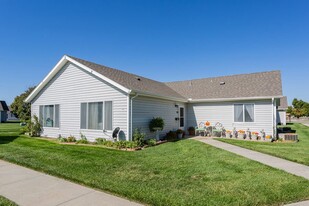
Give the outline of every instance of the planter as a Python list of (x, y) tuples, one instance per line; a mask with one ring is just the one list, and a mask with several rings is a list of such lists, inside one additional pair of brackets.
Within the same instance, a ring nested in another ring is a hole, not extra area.
[(177, 133), (177, 138), (180, 139), (182, 138), (183, 134), (184, 133)]

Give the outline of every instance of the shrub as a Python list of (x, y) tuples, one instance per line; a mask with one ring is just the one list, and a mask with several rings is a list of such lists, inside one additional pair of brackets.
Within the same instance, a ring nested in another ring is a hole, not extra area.
[(42, 130), (41, 125), (39, 122), (39, 120), (37, 116), (35, 114), (33, 117), (33, 120), (29, 120), (27, 123), (25, 131), (28, 132), (31, 137), (39, 137)]
[(166, 135), (166, 139), (169, 140), (175, 140), (177, 137), (177, 135), (175, 131), (169, 131)]
[(114, 142), (110, 141), (106, 141), (102, 144), (108, 147), (113, 147), (114, 146)]
[(183, 130), (179, 129), (177, 129), (176, 132), (178, 134), (183, 134)]
[(72, 135), (71, 134), (68, 138), (67, 136), (67, 142), (76, 142), (76, 138)]
[(164, 127), (164, 120), (160, 117), (156, 117), (158, 118), (154, 118), (150, 121), (149, 126), (150, 131), (152, 132), (157, 131), (153, 128), (161, 128), (161, 131)]
[(117, 149), (121, 149), (126, 148), (127, 143), (126, 142), (128, 141), (118, 141), (114, 143), (114, 145)]
[(89, 143), (85, 135), (81, 133), (80, 132), (81, 137), (78, 141), (77, 139), (77, 144), (88, 144)]
[(68, 142), (67, 138), (61, 137), (59, 139), (60, 142)]
[(102, 138), (97, 138), (95, 139), (97, 144), (104, 145), (106, 143), (106, 139)]
[(126, 148), (131, 148), (131, 149), (139, 147), (138, 146), (138, 145), (136, 141), (127, 141), (126, 144)]
[(144, 134), (146, 133), (142, 133), (141, 134), (140, 129), (136, 128), (134, 131), (133, 136), (133, 141), (135, 141), (139, 147), (143, 146), (143, 143), (146, 135)]
[(156, 144), (156, 139), (150, 139), (148, 140), (147, 141), (147, 145), (150, 146), (155, 146)]

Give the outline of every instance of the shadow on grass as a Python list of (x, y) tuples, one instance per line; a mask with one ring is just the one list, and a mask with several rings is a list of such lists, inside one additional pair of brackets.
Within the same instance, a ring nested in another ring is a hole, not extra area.
[(20, 136), (0, 136), (0, 144), (7, 144), (11, 142), (12, 142)]

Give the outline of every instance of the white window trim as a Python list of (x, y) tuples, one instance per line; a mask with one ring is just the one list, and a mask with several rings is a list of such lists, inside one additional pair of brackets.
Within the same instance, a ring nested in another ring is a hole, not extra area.
[[(114, 106), (113, 108), (113, 101), (97, 101), (95, 102), (81, 102), (80, 105), (80, 113), (81, 111), (81, 104), (85, 103), (86, 105), (86, 126), (87, 128), (85, 129), (83, 128), (82, 130), (81, 125), (81, 112), (80, 115), (80, 130), (83, 131), (95, 131), (112, 132), (113, 130), (113, 119), (114, 115), (113, 110)], [(104, 103), (102, 105), (102, 119), (103, 129), (88, 129), (88, 108), (89, 103), (102, 103), (100, 102)], [(112, 130), (106, 130), (105, 127), (105, 102), (112, 102)]]
[[(255, 107), (255, 103), (234, 103), (233, 106), (233, 123), (252, 123), (256, 122), (256, 116)], [(245, 105), (253, 105), (254, 109), (253, 108), (254, 114), (254, 120), (251, 122), (246, 122), (245, 119)], [(242, 105), (243, 107), (243, 121), (238, 122), (236, 121), (235, 120), (235, 105)]]
[[(60, 112), (61, 108), (60, 109), (60, 104), (49, 104), (45, 105), (39, 105), (39, 107), (42, 106), (43, 108), (43, 117), (42, 128), (46, 128), (50, 129), (54, 128), (56, 129), (60, 129)], [(56, 124), (54, 123), (53, 126), (54, 127), (48, 127), (44, 126), (44, 122), (45, 120), (44, 116), (45, 112), (44, 109), (45, 111), (45, 106), (53, 106), (53, 111), (54, 109), (53, 115), (53, 119), (54, 121), (55, 122), (56, 112), (55, 113), (56, 109), (56, 105), (59, 105), (59, 120), (58, 124), (59, 126), (57, 127), (54, 126)], [(41, 118), (42, 117), (39, 117), (39, 122)]]

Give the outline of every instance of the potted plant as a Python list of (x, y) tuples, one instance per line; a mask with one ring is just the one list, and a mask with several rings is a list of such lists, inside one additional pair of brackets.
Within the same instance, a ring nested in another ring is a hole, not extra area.
[(163, 130), (164, 126), (164, 120), (160, 117), (155, 117), (157, 118), (153, 118), (149, 123), (149, 128), (151, 132), (154, 132), (158, 130)]
[(239, 130), (238, 133), (238, 138), (243, 139), (245, 139), (245, 131), (243, 130)]
[(258, 138), (258, 134), (260, 133), (256, 132), (252, 132), (251, 135), (251, 139), (253, 140), (257, 140)]
[(231, 138), (232, 136), (232, 131), (230, 130), (226, 130), (226, 136), (227, 138)]
[(188, 128), (189, 135), (191, 135), (191, 136), (195, 135), (195, 128), (192, 126)]
[(177, 133), (177, 138), (180, 139), (182, 138), (183, 134), (183, 130), (179, 129), (175, 132)]

